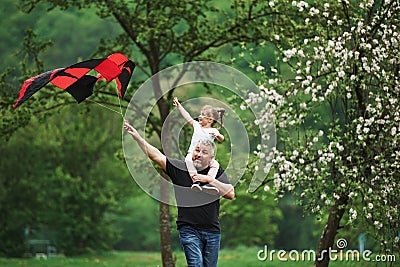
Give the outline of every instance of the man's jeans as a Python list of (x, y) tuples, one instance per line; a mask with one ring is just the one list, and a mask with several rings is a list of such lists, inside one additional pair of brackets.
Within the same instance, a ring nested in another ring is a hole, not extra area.
[(218, 260), (218, 254), (220, 246), (220, 233), (215, 233), (197, 230), (189, 226), (182, 226), (179, 231), (179, 235), (180, 241), (184, 251), (188, 267), (216, 267)]

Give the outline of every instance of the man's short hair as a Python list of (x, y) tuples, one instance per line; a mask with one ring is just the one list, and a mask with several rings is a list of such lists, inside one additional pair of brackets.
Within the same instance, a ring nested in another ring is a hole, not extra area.
[(211, 152), (214, 157), (215, 155), (215, 143), (213, 141), (206, 139), (202, 139), (198, 141), (198, 144), (205, 145), (205, 146), (209, 146), (211, 148)]

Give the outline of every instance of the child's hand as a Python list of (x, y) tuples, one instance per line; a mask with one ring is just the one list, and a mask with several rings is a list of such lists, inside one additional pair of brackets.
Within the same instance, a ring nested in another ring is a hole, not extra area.
[(223, 142), (224, 141), (224, 137), (218, 130), (214, 128), (214, 131), (210, 132), (210, 135), (214, 138), (218, 140), (219, 142)]
[(175, 97), (173, 100), (173, 102), (174, 106), (179, 107), (180, 105), (180, 104), (177, 98)]
[(209, 133), (213, 138), (217, 138), (220, 134), (218, 130), (214, 128), (212, 128), (210, 133)]

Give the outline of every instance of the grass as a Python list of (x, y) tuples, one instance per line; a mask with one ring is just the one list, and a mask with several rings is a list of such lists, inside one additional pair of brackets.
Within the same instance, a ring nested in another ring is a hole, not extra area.
[[(110, 252), (97, 255), (70, 258), (61, 256), (47, 259), (8, 259), (0, 258), (0, 266), (5, 267), (56, 267), (60, 266), (65, 267), (130, 267), (154, 267), (161, 266), (161, 255), (157, 252)], [(278, 267), (296, 267), (313, 266), (313, 262), (303, 261), (279, 261), (278, 259), (262, 261), (258, 261), (257, 253), (261, 248), (248, 248), (243, 247), (232, 250), (221, 250), (219, 258), (219, 267), (255, 267), (259, 266)], [(330, 267), (377, 267), (390, 266), (390, 263), (381, 263), (361, 261), (346, 261), (331, 261)], [(176, 261), (176, 267), (181, 267), (186, 266), (184, 255), (180, 250), (174, 253)], [(399, 266), (399, 262), (395, 262), (392, 266)], [(400, 261), (397, 257), (396, 260)]]

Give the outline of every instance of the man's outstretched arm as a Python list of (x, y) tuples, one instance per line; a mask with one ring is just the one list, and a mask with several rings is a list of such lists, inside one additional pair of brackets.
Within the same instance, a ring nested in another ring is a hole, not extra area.
[(141, 137), (135, 128), (131, 125), (129, 123), (126, 119), (124, 122), (124, 128), (133, 138), (138, 144), (141, 149), (149, 159), (150, 159), (158, 165), (165, 171), (166, 171), (166, 156), (163, 154), (156, 148), (150, 144), (143, 138)]

